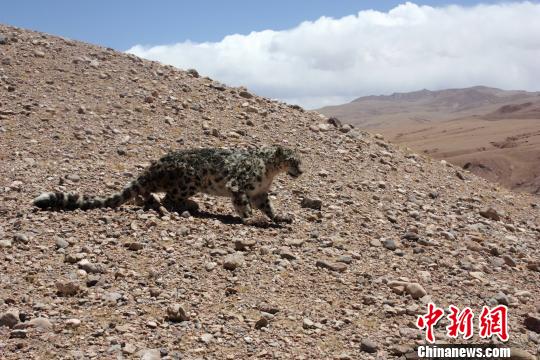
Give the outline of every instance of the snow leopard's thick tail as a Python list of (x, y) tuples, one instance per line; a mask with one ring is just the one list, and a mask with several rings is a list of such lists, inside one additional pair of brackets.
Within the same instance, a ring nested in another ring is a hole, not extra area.
[(136, 180), (130, 183), (121, 191), (104, 198), (73, 193), (51, 192), (41, 194), (32, 201), (34, 205), (42, 209), (61, 209), (66, 210), (83, 209), (83, 210), (99, 208), (115, 208), (123, 204), (141, 194), (141, 187), (138, 181)]

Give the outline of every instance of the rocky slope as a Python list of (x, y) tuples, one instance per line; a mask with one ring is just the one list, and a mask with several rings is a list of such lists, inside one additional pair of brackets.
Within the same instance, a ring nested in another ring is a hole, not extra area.
[(439, 159), (443, 159), (461, 167), (465, 167), (475, 174), (514, 190), (540, 194), (540, 173), (539, 169), (540, 149), (540, 94), (536, 92), (509, 91), (478, 86), (472, 88), (435, 91), (426, 90), (409, 93), (400, 93), (387, 96), (373, 96), (360, 98), (348, 104), (320, 109), (326, 116), (337, 116), (341, 121), (351, 123), (374, 132), (379, 132), (392, 141)]
[[(35, 32), (0, 25), (0, 352), (2, 359), (108, 359), (112, 358), (195, 359), (293, 358), (298, 359), (367, 359), (409, 356), (415, 345), (423, 343), (423, 334), (413, 325), (429, 300), (440, 306), (471, 306), (477, 313), (483, 305), (509, 304), (510, 345), (521, 358), (532, 358), (539, 350), (538, 324), (540, 277), (538, 240), (540, 232), (538, 203), (528, 195), (511, 193), (453, 166), (404, 150), (366, 132), (329, 124), (323, 116), (252, 95), (244, 89), (227, 87), (189, 71), (183, 71), (106, 49)], [(281, 176), (274, 184), (276, 207), (295, 216), (295, 223), (278, 228), (264, 221), (249, 227), (238, 222), (228, 200), (198, 195), (203, 214), (162, 214), (128, 205), (116, 210), (60, 212), (39, 211), (31, 206), (31, 198), (46, 190), (105, 194), (120, 188), (144, 167), (169, 149), (207, 146), (244, 147), (278, 143), (300, 148), (305, 160), (305, 174), (296, 181)], [(321, 210), (301, 207), (302, 198), (321, 199)], [(442, 320), (435, 333), (440, 341), (454, 341), (446, 337)]]

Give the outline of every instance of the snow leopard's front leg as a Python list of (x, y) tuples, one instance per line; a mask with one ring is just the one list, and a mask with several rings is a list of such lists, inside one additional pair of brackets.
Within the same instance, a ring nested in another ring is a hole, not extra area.
[(289, 215), (284, 215), (276, 214), (272, 203), (268, 196), (268, 193), (262, 193), (257, 195), (252, 198), (252, 203), (255, 208), (259, 209), (265, 213), (271, 220), (277, 223), (292, 223), (293, 218)]
[(232, 201), (237, 214), (241, 217), (243, 221), (247, 220), (252, 215), (252, 211), (249, 199), (246, 193), (241, 191), (237, 191), (232, 194)]

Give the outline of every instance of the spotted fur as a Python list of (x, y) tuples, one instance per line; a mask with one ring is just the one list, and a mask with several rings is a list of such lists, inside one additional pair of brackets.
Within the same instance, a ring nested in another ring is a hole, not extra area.
[(188, 198), (200, 192), (213, 195), (230, 197), (237, 213), (244, 220), (251, 216), (253, 208), (260, 209), (271, 219), (277, 222), (290, 220), (286, 217), (277, 215), (268, 196), (269, 189), (275, 176), (282, 172), (286, 172), (292, 177), (297, 177), (302, 174), (300, 157), (294, 151), (280, 146), (273, 146), (250, 150), (234, 150), (207, 148), (203, 149), (182, 150), (171, 152), (152, 164), (135, 180), (130, 183), (121, 191), (105, 198), (69, 193), (54, 192), (44, 193), (34, 199), (34, 205), (43, 209), (60, 209), (71, 210), (76, 209), (115, 208), (133, 199), (141, 199), (145, 202), (152, 202), (152, 193), (166, 193), (164, 203), (180, 207), (194, 203)]

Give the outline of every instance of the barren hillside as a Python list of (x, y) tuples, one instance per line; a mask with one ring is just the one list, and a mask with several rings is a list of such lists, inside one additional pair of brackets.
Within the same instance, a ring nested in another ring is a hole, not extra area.
[(388, 128), (378, 130), (392, 140), (439, 159), (445, 159), (476, 174), (513, 190), (524, 191), (538, 195), (540, 191), (540, 119), (516, 119), (488, 120), (480, 118), (467, 118), (447, 121), (432, 125)]
[(423, 91), (385, 96), (364, 97), (345, 105), (321, 109), (327, 116), (336, 116), (342, 120), (384, 135), (392, 141), (409, 147), (416, 151), (428, 154), (437, 159), (444, 159), (461, 167), (465, 167), (475, 174), (514, 190), (540, 194), (540, 93), (517, 91), (507, 91), (483, 87), (474, 87), (466, 89), (455, 89), (439, 91)]
[(531, 101), (521, 102), (504, 105), (498, 108), (494, 111), (485, 115), (484, 119), (488, 120), (511, 119), (533, 119), (537, 120), (540, 119), (540, 94), (536, 99), (532, 98)]
[(516, 91), (508, 91), (482, 86), (478, 86), (469, 88), (441, 90), (437, 91), (423, 90), (406, 93), (395, 93), (391, 95), (371, 96), (361, 97), (349, 103), (341, 105), (324, 107), (319, 111), (329, 116), (335, 116), (347, 123), (353, 124), (362, 128), (373, 129), (379, 129), (430, 124), (460, 118), (484, 115), (490, 113), (499, 114), (506, 109), (508, 113), (517, 111), (515, 104), (531, 104), (540, 102), (540, 93), (536, 92)]
[[(415, 346), (424, 342), (424, 334), (414, 326), (417, 316), (425, 312), (428, 301), (440, 306), (472, 307), (478, 313), (483, 305), (508, 304), (510, 340), (515, 359), (533, 359), (539, 350), (540, 224), (538, 200), (528, 195), (512, 193), (456, 167), (405, 150), (367, 132), (331, 125), (323, 116), (249, 94), (245, 89), (228, 87), (196, 74), (95, 46), (0, 25), (0, 354), (2, 359), (252, 359), (364, 359), (410, 357)], [(275, 207), (294, 216), (294, 224), (278, 227), (264, 221), (250, 226), (239, 223), (228, 199), (197, 195), (201, 213), (164, 215), (129, 204), (115, 210), (59, 212), (40, 211), (32, 207), (30, 200), (43, 191), (73, 191), (103, 195), (120, 189), (149, 163), (171, 149), (198, 147), (246, 147), (277, 143), (300, 149), (305, 161), (305, 174), (295, 181), (283, 175), (274, 182)], [(321, 199), (321, 210), (301, 207), (302, 198)], [(468, 342), (446, 338), (444, 319), (435, 330), (438, 341)], [(476, 328), (473, 342), (482, 342)]]

